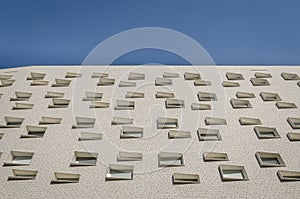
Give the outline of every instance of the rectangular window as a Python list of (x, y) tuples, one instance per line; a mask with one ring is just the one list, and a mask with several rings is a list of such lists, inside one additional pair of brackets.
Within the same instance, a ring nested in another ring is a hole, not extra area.
[(94, 92), (86, 91), (85, 94), (85, 98), (84, 96), (83, 101), (101, 101), (103, 96), (103, 93), (98, 92)]
[(267, 81), (269, 80), (257, 78), (251, 78), (250, 80), (254, 87), (255, 86), (270, 86), (270, 83)]
[(55, 184), (72, 183), (78, 183), (80, 178), (80, 174), (68, 173), (64, 173), (54, 172), (54, 177), (51, 181), (51, 184)]
[(114, 125), (122, 125), (129, 124), (133, 124), (133, 119), (131, 118), (117, 117), (113, 117), (111, 124)]
[(211, 105), (209, 104), (196, 103), (192, 103), (191, 108), (193, 110), (211, 110)]
[(107, 102), (91, 101), (91, 105), (90, 103), (89, 108), (109, 108), (109, 103)]
[(244, 76), (243, 78), (242, 74), (238, 73), (234, 73), (228, 72), (226, 74), (226, 78), (229, 80), (244, 80)]
[(259, 139), (265, 139), (280, 138), (280, 136), (276, 128), (271, 127), (267, 127), (257, 126), (253, 128), (255, 129), (254, 130), (256, 134)]
[(202, 92), (198, 92), (198, 100), (201, 101), (217, 101), (217, 98), (215, 93)]
[(109, 75), (110, 74), (104, 73), (93, 72), (91, 78), (97, 78), (108, 77)]
[(282, 75), (280, 76), (282, 76), (284, 80), (300, 80), (300, 77), (295, 73), (288, 73), (284, 72), (280, 74)]
[(81, 78), (82, 77), (82, 73), (72, 72), (67, 72), (65, 76), (65, 78)]
[(86, 152), (75, 151), (75, 155), (72, 162), (71, 162), (70, 166), (96, 166), (97, 159), (98, 153), (94, 153)]
[(55, 79), (55, 83), (51, 85), (53, 86), (51, 87), (68, 87), (70, 85), (71, 81), (72, 80), (62, 79)]
[(240, 84), (237, 82), (223, 81), (222, 84), (223, 87), (240, 87)]
[(281, 100), (280, 96), (276, 93), (265, 92), (261, 92), (260, 95), (264, 102), (265, 101), (281, 101)]
[(117, 160), (120, 161), (142, 161), (143, 154), (142, 153), (132, 152), (119, 151), (119, 153), (117, 157)]
[(176, 166), (184, 166), (183, 155), (182, 153), (165, 152), (160, 152), (158, 155), (159, 163), (159, 167), (163, 167)]
[(125, 97), (128, 98), (144, 98), (144, 93), (138, 92), (133, 92), (129, 91), (127, 92)]
[(289, 132), (288, 134), (287, 132), (287, 137), (288, 137), (290, 141), (300, 141), (300, 133), (295, 133)]
[(106, 180), (132, 180), (133, 178), (133, 173), (134, 167), (129, 165), (110, 164), (109, 164), (109, 169), (107, 173), (106, 174)]
[(300, 172), (298, 171), (291, 171), (283, 170), (279, 170), (277, 173), (278, 176), (281, 181), (300, 181)]
[(77, 140), (82, 141), (88, 141), (97, 140), (101, 140), (102, 138), (102, 134), (100, 133), (95, 133), (85, 132), (81, 132), (80, 135), (79, 139)]
[(179, 74), (177, 73), (164, 72), (163, 74), (163, 78), (179, 78)]
[(276, 153), (262, 152), (256, 152), (256, 154), (255, 155), (261, 167), (285, 167), (285, 164), (283, 160), (280, 155), (281, 154)]
[(64, 97), (64, 93), (58, 92), (47, 91), (46, 96), (45, 94), (45, 98), (63, 98)]
[(280, 109), (284, 109), (297, 108), (296, 104), (295, 103), (285, 102), (277, 102), (275, 103), (277, 108)]
[(198, 79), (194, 81), (194, 86), (211, 86), (211, 82), (209, 81), (207, 81)]
[(70, 102), (70, 100), (68, 99), (52, 98), (52, 104), (48, 105), (48, 108), (67, 108)]
[(167, 108), (184, 108), (184, 100), (176, 99), (167, 99), (165, 102), (166, 109)]
[(205, 124), (208, 125), (227, 125), (227, 124), (226, 120), (222, 118), (218, 118), (206, 117), (205, 120)]
[(128, 75), (128, 80), (144, 80), (145, 78), (145, 74), (143, 73), (130, 72), (129, 77)]
[(198, 128), (197, 133), (198, 133), (199, 141), (217, 141), (222, 140), (221, 135), (219, 131), (220, 130), (214, 129)]
[(157, 120), (157, 128), (160, 129), (178, 128), (178, 120), (175, 118), (167, 118), (159, 117)]
[(231, 99), (230, 102), (233, 108), (235, 109), (248, 108), (252, 108), (252, 105), (251, 105), (249, 100), (232, 99)]
[(11, 161), (9, 162), (4, 162), (3, 166), (23, 166), (30, 165), (32, 157), (33, 157), (34, 153), (32, 152), (13, 151), (11, 151)]
[(255, 118), (250, 118), (243, 117), (239, 118), (239, 121), (241, 125), (260, 125), (263, 123), (259, 120), (261, 119)]
[(136, 87), (136, 82), (122, 81), (120, 81), (119, 86), (120, 87)]
[(11, 96), (10, 101), (28, 101), (32, 95), (32, 93), (27, 92), (15, 91), (15, 96), (17, 97), (12, 97)]
[(20, 103), (16, 102), (14, 106), (13, 105), (12, 110), (21, 110), (32, 109), (34, 105), (35, 104), (27, 103)]
[(255, 97), (254, 93), (242, 92), (236, 92), (236, 97), (239, 98), (255, 98)]
[(167, 86), (172, 85), (172, 79), (162, 78), (157, 77), (155, 81), (155, 86)]
[(28, 125), (26, 126), (27, 134), (21, 134), (21, 137), (19, 138), (42, 138), (44, 135), (47, 129), (47, 127), (36, 126), (32, 126)]
[(288, 117), (288, 119), (287, 120), (290, 125), (293, 129), (300, 129), (300, 118)]
[(225, 181), (243, 181), (248, 180), (248, 177), (245, 169), (244, 166), (226, 165), (220, 165), (219, 167), (219, 171), (221, 175), (222, 180)]
[(143, 136), (143, 128), (139, 127), (126, 126), (122, 126), (121, 135), (120, 133), (120, 138), (142, 138)]
[(195, 174), (185, 173), (174, 173), (172, 177), (173, 183), (174, 184), (196, 184), (200, 183), (200, 179), (199, 175)]
[(47, 117), (43, 116), (42, 115), (42, 119), (43, 120), (39, 121), (39, 125), (45, 125), (56, 124), (60, 124), (62, 119), (62, 118)]
[(114, 85), (115, 79), (110, 78), (106, 77), (101, 77), (99, 80), (98, 84), (96, 85), (101, 86), (109, 86)]
[(12, 169), (12, 174), (14, 174), (8, 177), (8, 181), (19, 180), (35, 180), (36, 176), (38, 172), (33, 170), (26, 170)]
[(228, 161), (229, 159), (227, 155), (227, 153), (215, 152), (205, 152), (204, 151), (203, 156), (204, 161)]
[(115, 108), (115, 110), (133, 110), (135, 106), (135, 102), (133, 101), (121, 100), (117, 100)]
[(0, 125), (0, 128), (20, 128), (24, 120), (24, 118), (20, 118), (16, 117), (5, 116), (6, 125)]
[(31, 86), (47, 86), (49, 83), (49, 81), (39, 80), (33, 80), (30, 85)]
[(156, 96), (156, 98), (174, 98), (175, 97), (174, 93), (169, 92), (165, 92), (157, 91)]
[(200, 74), (198, 73), (185, 72), (184, 75), (185, 80), (194, 80), (201, 79)]
[(96, 120), (95, 118), (78, 117), (76, 117), (76, 118), (76, 125), (73, 125), (72, 128), (93, 128)]
[(268, 73), (257, 72), (253, 75), (257, 78), (272, 78), (272, 75)]
[(31, 72), (29, 77), (27, 77), (27, 80), (40, 80), (45, 79), (43, 78), (47, 75), (44, 73)]
[(170, 139), (178, 139), (187, 138), (191, 138), (191, 133), (188, 131), (184, 131), (170, 130), (168, 133), (169, 140)]

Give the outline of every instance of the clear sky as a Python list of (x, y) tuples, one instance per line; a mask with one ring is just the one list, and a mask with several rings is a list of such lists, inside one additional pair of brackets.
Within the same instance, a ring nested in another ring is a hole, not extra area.
[[(8, 67), (24, 65), (75, 64), (81, 64), (90, 51), (102, 41), (118, 33), (132, 28), (149, 27), (160, 27), (172, 29), (183, 33), (200, 43), (212, 57), (216, 64), (243, 64), (247, 65), (262, 64), (289, 65), (300, 64), (300, 0), (294, 0), (152, 0), (43, 0), (0, 0), (0, 67)], [(171, 53), (150, 49), (131, 52), (118, 58), (113, 64), (141, 64), (150, 63), (173, 64), (186, 64), (185, 60)]]

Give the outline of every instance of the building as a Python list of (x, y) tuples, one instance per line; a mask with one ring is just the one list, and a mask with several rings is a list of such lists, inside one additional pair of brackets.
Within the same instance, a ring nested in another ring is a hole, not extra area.
[(132, 198), (269, 198), (298, 198), (300, 193), (300, 67), (295, 66), (99, 66), (30, 66), (0, 70), (1, 113), (0, 118), (0, 174), (0, 188), (1, 198), (109, 198), (113, 197)]

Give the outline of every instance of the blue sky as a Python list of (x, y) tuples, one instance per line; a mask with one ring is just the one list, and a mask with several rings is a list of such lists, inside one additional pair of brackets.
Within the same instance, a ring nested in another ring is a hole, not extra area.
[[(60, 0), (0, 0), (0, 67), (10, 67), (24, 65), (75, 64), (81, 64), (90, 51), (102, 41), (118, 33), (132, 28), (149, 27), (162, 27), (178, 31), (187, 35), (201, 44), (211, 56), (216, 64), (242, 64), (246, 65), (271, 64), (279, 65), (284, 64), (291, 65), (300, 64), (300, 0), (189, 0), (153, 0), (149, 1), (143, 0)], [(115, 60), (113, 64), (143, 64), (150, 63), (173, 64), (187, 64), (186, 60), (172, 53), (152, 49), (135, 51), (122, 56)]]

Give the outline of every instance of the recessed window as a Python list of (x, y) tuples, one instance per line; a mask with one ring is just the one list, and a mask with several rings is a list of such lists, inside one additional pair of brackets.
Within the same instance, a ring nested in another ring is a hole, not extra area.
[(297, 83), (300, 88), (300, 81), (297, 82), (299, 83)]
[(12, 110), (21, 110), (32, 109), (34, 105), (35, 104), (27, 103), (20, 103), (16, 102), (15, 104), (16, 105), (12, 107)]
[(145, 74), (143, 73), (130, 72), (129, 77), (128, 75), (128, 80), (144, 80), (145, 78)]
[(53, 86), (51, 87), (68, 87), (70, 85), (71, 81), (72, 80), (62, 79), (55, 79), (55, 83), (51, 85)]
[(20, 118), (16, 117), (5, 116), (6, 125), (0, 125), (0, 128), (20, 128), (20, 127), (22, 124), (24, 120), (24, 118)]
[(144, 98), (144, 93), (138, 92), (133, 92), (129, 91), (127, 92), (125, 97), (128, 98)]
[(114, 85), (115, 79), (110, 78), (106, 77), (101, 77), (99, 80), (98, 84), (96, 85), (101, 86), (109, 86)]
[(265, 101), (281, 101), (281, 100), (280, 96), (276, 93), (262, 92), (260, 94), (261, 98)]
[(52, 99), (52, 104), (48, 105), (48, 108), (67, 108), (70, 102), (70, 101), (69, 99), (53, 98)]
[(47, 91), (46, 96), (45, 94), (45, 98), (63, 98), (64, 97), (64, 93), (59, 92)]
[(199, 141), (217, 141), (222, 140), (221, 135), (219, 131), (220, 130), (214, 129), (198, 128), (197, 133), (198, 133)]
[(11, 86), (15, 81), (16, 80), (5, 79), (6, 80), (1, 79), (3, 80), (0, 80), (0, 87), (4, 87)]
[(26, 92), (24, 92), (16, 91), (15, 94), (16, 97), (12, 97), (11, 96), (10, 101), (28, 101), (32, 95), (32, 93)]
[(33, 80), (30, 85), (31, 86), (45, 86), (49, 84), (49, 81), (41, 80)]
[(82, 77), (82, 73), (72, 72), (67, 72), (65, 76), (65, 78), (78, 78)]
[(296, 104), (295, 103), (285, 102), (276, 102), (276, 105), (278, 109), (284, 109), (297, 108)]
[(241, 125), (260, 125), (262, 124), (260, 120), (261, 119), (255, 118), (250, 118), (243, 117), (239, 118), (239, 121)]
[(288, 119), (287, 120), (290, 125), (293, 129), (300, 129), (300, 118), (288, 117)]
[(34, 170), (26, 170), (12, 169), (12, 176), (11, 174), (8, 178), (8, 181), (19, 180), (35, 180), (36, 177), (38, 172)]
[(30, 165), (32, 158), (34, 154), (33, 152), (29, 152), (15, 151), (11, 151), (11, 161), (9, 162), (4, 162), (3, 166), (23, 166)]
[(44, 73), (31, 72), (29, 77), (27, 77), (27, 80), (40, 80), (45, 79), (43, 78), (47, 75)]
[(199, 101), (217, 101), (217, 98), (215, 93), (202, 92), (198, 92), (198, 97)]
[(170, 130), (168, 133), (169, 140), (170, 139), (178, 139), (187, 138), (191, 138), (191, 133), (188, 131), (184, 131)]
[(156, 98), (174, 98), (175, 97), (174, 93), (169, 92), (165, 92), (157, 91), (156, 96)]
[(248, 180), (248, 176), (244, 167), (244, 166), (226, 165), (220, 165), (219, 167), (219, 171), (221, 175), (222, 180), (225, 181), (243, 181)]
[(185, 173), (174, 173), (172, 176), (173, 184), (196, 184), (200, 183), (200, 179), (199, 175), (195, 174)]
[(268, 73), (257, 72), (253, 75), (257, 78), (272, 78), (272, 75)]
[(226, 120), (222, 118), (218, 118), (206, 117), (205, 120), (205, 124), (208, 125), (225, 125), (227, 124)]
[(91, 105), (90, 103), (89, 108), (108, 108), (109, 107), (109, 103), (107, 102), (92, 101), (91, 100)]
[(165, 102), (166, 108), (184, 108), (184, 100), (176, 99), (167, 99)]
[(229, 159), (227, 155), (227, 153), (215, 152), (205, 152), (204, 151), (203, 156), (204, 161), (228, 161)]
[(194, 85), (197, 86), (211, 86), (211, 82), (209, 81), (207, 81), (198, 79), (194, 81)]
[(157, 77), (155, 81), (155, 85), (158, 86), (165, 86), (172, 85), (172, 79), (163, 78)]
[(96, 120), (95, 118), (80, 117), (76, 117), (76, 125), (73, 125), (72, 128), (93, 128)]
[(86, 91), (85, 94), (85, 98), (84, 96), (83, 101), (101, 101), (103, 96), (103, 93), (98, 92), (94, 92)]
[(295, 133), (289, 132), (288, 134), (287, 132), (287, 137), (288, 137), (290, 141), (300, 141), (300, 133)]
[(256, 154), (255, 155), (261, 167), (285, 167), (285, 164), (283, 160), (280, 155), (281, 154), (276, 153), (262, 152), (256, 152)]
[(94, 78), (98, 78), (107, 77), (110, 75), (107, 73), (105, 73), (93, 72), (91, 77)]
[(63, 118), (48, 117), (42, 116), (42, 120), (40, 122), (39, 120), (39, 125), (45, 125), (56, 124), (60, 124), (62, 119)]
[(184, 166), (183, 155), (182, 153), (165, 152), (161, 152), (158, 154), (159, 166), (161, 167), (178, 166)]
[(126, 126), (122, 126), (121, 135), (120, 133), (120, 138), (142, 138), (143, 136), (143, 128), (139, 127)]
[(281, 77), (282, 76), (284, 80), (300, 80), (300, 78), (297, 74), (293, 73), (287, 73), (283, 72), (285, 73), (281, 73)]
[(185, 72), (184, 75), (185, 80), (193, 80), (200, 79), (201, 78), (199, 73), (195, 73)]
[(135, 106), (135, 102), (133, 101), (121, 100), (117, 100), (116, 107), (115, 105), (115, 110), (133, 110)]
[(28, 125), (26, 126), (27, 134), (21, 134), (20, 138), (42, 138), (44, 135), (47, 129), (47, 127), (35, 126), (30, 126)]
[(254, 93), (244, 92), (236, 92), (236, 97), (239, 98), (255, 98), (255, 97)]
[(244, 80), (244, 76), (243, 78), (242, 74), (238, 73), (233, 73), (227, 72), (226, 75), (227, 79), (230, 80)]
[(254, 126), (254, 130), (256, 134), (259, 139), (267, 139), (280, 138), (280, 136), (276, 128), (271, 127), (267, 127), (257, 126), (255, 128)]
[(130, 165), (111, 164), (109, 164), (109, 165), (108, 172), (106, 174), (106, 180), (132, 180), (133, 178), (133, 173), (134, 167)]
[(240, 87), (240, 84), (237, 82), (223, 81), (222, 84), (223, 87)]
[(120, 81), (119, 86), (120, 87), (136, 87), (136, 82), (122, 81)]
[(254, 87), (255, 86), (270, 86), (270, 83), (267, 81), (269, 80), (257, 78), (251, 78), (250, 80)]
[(114, 125), (122, 125), (129, 124), (133, 124), (133, 119), (131, 118), (117, 117), (113, 117), (111, 124)]
[(230, 102), (233, 108), (237, 109), (246, 108), (252, 108), (252, 105), (251, 105), (249, 100), (232, 99), (231, 99)]
[(159, 117), (157, 120), (157, 128), (160, 129), (178, 128), (178, 120), (175, 118), (167, 118)]
[(278, 176), (281, 181), (300, 181), (300, 172), (298, 171), (291, 171), (283, 170), (279, 170), (277, 173)]
[(211, 110), (211, 105), (209, 104), (192, 103), (191, 108), (193, 110)]
[(179, 78), (179, 74), (177, 73), (164, 72), (163, 74), (163, 78)]
[[(0, 139), (1, 141), (4, 135), (4, 133), (0, 133)], [(1, 151), (0, 153), (0, 158), (1, 156)]]
[(129, 152), (121, 151), (118, 153), (117, 160), (120, 161), (142, 161), (142, 158), (143, 154), (141, 153), (133, 152)]
[(94, 153), (86, 152), (75, 151), (75, 155), (73, 160), (70, 165), (71, 166), (94, 166), (96, 165), (98, 153)]
[(77, 140), (82, 141), (86, 141), (101, 140), (102, 138), (102, 134), (100, 133), (82, 132), (81, 131), (79, 139)]
[(9, 79), (13, 77), (13, 75), (7, 75), (1, 74), (0, 76), (0, 80), (5, 80)]
[(54, 173), (54, 177), (51, 181), (51, 184), (55, 184), (72, 183), (78, 183), (80, 178), (80, 174), (68, 173), (62, 173), (56, 172)]

